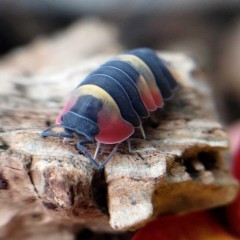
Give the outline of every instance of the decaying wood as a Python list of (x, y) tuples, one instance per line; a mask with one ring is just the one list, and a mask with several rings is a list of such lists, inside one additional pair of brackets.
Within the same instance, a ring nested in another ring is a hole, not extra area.
[[(79, 51), (68, 53), (69, 65), (63, 60), (64, 56), (59, 56), (54, 63), (40, 58), (35, 54), (37, 47), (33, 45), (9, 56), (0, 63), (1, 79), (1, 131), (0, 202), (0, 237), (10, 236), (15, 233), (11, 239), (27, 239), (26, 236), (34, 231), (40, 231), (43, 237), (46, 231), (60, 229), (66, 234), (66, 239), (73, 239), (68, 233), (81, 228), (89, 228), (96, 231), (108, 231), (136, 229), (159, 214), (178, 213), (219, 206), (229, 203), (236, 196), (237, 184), (229, 173), (226, 162), (221, 155), (222, 151), (228, 148), (227, 136), (216, 116), (209, 89), (196, 70), (192, 60), (181, 54), (159, 54), (167, 60), (177, 72), (181, 86), (174, 99), (170, 100), (162, 111), (158, 113), (160, 121), (159, 127), (146, 126), (147, 140), (136, 137), (131, 141), (133, 152), (129, 153), (126, 143), (121, 144), (117, 153), (105, 168), (103, 174), (97, 172), (85, 157), (77, 151), (75, 144), (77, 139), (65, 144), (61, 139), (51, 138), (43, 139), (38, 136), (40, 132), (54, 121), (67, 96), (73, 88), (86, 74), (111, 57), (103, 54), (86, 60), (77, 57)], [(111, 146), (104, 146), (99, 155), (99, 159), (104, 159), (111, 149)], [(41, 69), (35, 69), (30, 72), (33, 57), (35, 67), (37, 60), (41, 61)], [(58, 47), (49, 53), (44, 46), (44, 53), (46, 58), (59, 51)], [(43, 46), (52, 45), (55, 40), (43, 40)], [(93, 153), (95, 144), (88, 148)], [(70, 40), (66, 37), (66, 47)], [(24, 230), (18, 230), (19, 224)], [(20, 65), (19, 58), (24, 64)], [(116, 51), (121, 47), (116, 46)], [(38, 49), (41, 57), (41, 49)]]

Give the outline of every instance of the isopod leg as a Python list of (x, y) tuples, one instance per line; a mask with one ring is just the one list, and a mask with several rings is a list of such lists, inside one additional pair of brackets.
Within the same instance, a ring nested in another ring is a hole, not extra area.
[(144, 129), (142, 125), (140, 125), (140, 130), (144, 140), (146, 139), (146, 135)]
[(137, 150), (132, 149), (131, 142), (132, 138), (128, 138), (130, 139), (127, 139), (128, 149), (129, 152), (132, 153), (136, 153), (139, 151)]
[[(89, 141), (84, 141), (86, 140), (77, 142), (77, 146), (78, 150), (82, 152), (90, 161), (98, 170), (102, 170), (104, 167), (108, 162), (114, 155), (116, 152), (118, 148), (119, 144), (116, 144), (111, 152), (108, 156), (104, 161), (104, 162), (100, 164), (93, 158), (92, 157), (91, 155), (83, 145), (86, 144), (93, 143)], [(100, 147), (100, 144), (98, 144), (97, 149), (101, 148)], [(98, 153), (98, 150), (97, 151)]]
[(119, 144), (116, 144), (111, 152), (106, 159), (101, 165), (100, 163), (99, 170), (100, 170), (104, 168), (104, 167), (114, 155), (116, 152), (118, 148)]
[(93, 159), (94, 158), (95, 160), (97, 156), (100, 148), (101, 144), (100, 142), (97, 142), (97, 147), (95, 151)]
[(100, 164), (94, 159), (93, 159), (91, 155), (83, 145), (84, 144), (88, 144), (92, 142), (88, 141), (84, 141), (86, 140), (77, 142), (77, 146), (78, 150), (82, 152), (90, 161), (97, 169), (100, 169)]

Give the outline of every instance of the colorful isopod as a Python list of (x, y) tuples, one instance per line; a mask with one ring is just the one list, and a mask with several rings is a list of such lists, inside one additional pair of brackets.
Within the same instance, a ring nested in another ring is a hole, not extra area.
[[(115, 153), (120, 143), (128, 139), (134, 132), (136, 127), (141, 129), (144, 138), (145, 136), (142, 124), (143, 118), (147, 118), (151, 112), (163, 107), (164, 101), (170, 99), (178, 85), (165, 61), (159, 58), (153, 50), (146, 48), (141, 48), (126, 52), (101, 65), (98, 69), (89, 74), (77, 87), (72, 93), (67, 102), (64, 108), (58, 117), (55, 124), (41, 133), (42, 137), (51, 136), (65, 138), (74, 138), (74, 134), (78, 136), (83, 136), (84, 140), (77, 142), (77, 148), (99, 169), (103, 168), (105, 165)], [(115, 144), (115, 146), (105, 161), (101, 164), (96, 161), (96, 157), (101, 143), (106, 144)], [(84, 144), (92, 143), (97, 141), (97, 148), (94, 157), (91, 156), (84, 146)], [(49, 130), (56, 126), (60, 126), (64, 128), (65, 133), (59, 133), (49, 132)]]

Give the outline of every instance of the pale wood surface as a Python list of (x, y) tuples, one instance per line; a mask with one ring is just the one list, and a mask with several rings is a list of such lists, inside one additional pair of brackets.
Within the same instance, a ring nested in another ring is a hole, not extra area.
[[(48, 39), (39, 40), (34, 44), (13, 53), (0, 62), (1, 81), (0, 98), (1, 155), (0, 178), (0, 237), (13, 237), (10, 239), (32, 239), (25, 236), (40, 236), (49, 237), (51, 232), (57, 240), (60, 235), (68, 239), (74, 239), (70, 233), (85, 227), (98, 231), (108, 231), (136, 229), (159, 214), (176, 213), (208, 208), (226, 204), (234, 198), (237, 190), (237, 184), (230, 175), (226, 166), (226, 160), (222, 158), (220, 153), (228, 147), (228, 138), (217, 118), (211, 98), (211, 93), (201, 74), (197, 72), (194, 62), (184, 54), (170, 53), (161, 53), (160, 56), (169, 61), (178, 74), (181, 86), (174, 99), (170, 100), (159, 114), (160, 123), (158, 128), (146, 127), (147, 140), (136, 138), (132, 140), (132, 146), (137, 152), (129, 153), (126, 142), (122, 144), (114, 157), (105, 168), (103, 175), (99, 174), (84, 156), (77, 151), (74, 140), (67, 144), (60, 139), (54, 138), (41, 139), (39, 134), (49, 123), (53, 123), (67, 96), (83, 77), (120, 50), (121, 46), (112, 37), (114, 32), (102, 23), (106, 30), (99, 32), (97, 42), (102, 41), (102, 48), (97, 48), (98, 55), (82, 53), (82, 49), (78, 47), (80, 31), (94, 23), (90, 22), (87, 26), (78, 24), (63, 33)], [(107, 146), (101, 150), (99, 157), (104, 159), (112, 147)], [(88, 147), (93, 154), (95, 145)], [(104, 44), (109, 37), (109, 45)], [(92, 40), (92, 46), (97, 44)]]

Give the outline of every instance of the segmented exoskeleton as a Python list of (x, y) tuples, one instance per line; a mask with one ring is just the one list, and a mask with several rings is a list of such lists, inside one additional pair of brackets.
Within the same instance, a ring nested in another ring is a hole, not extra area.
[[(146, 48), (141, 48), (126, 52), (101, 65), (98, 69), (89, 74), (74, 90), (70, 96), (64, 108), (56, 120), (56, 124), (50, 127), (41, 133), (42, 137), (52, 136), (66, 138), (72, 138), (76, 135), (85, 137), (77, 143), (77, 148), (99, 169), (103, 168), (105, 165), (115, 153), (120, 143), (128, 139), (134, 132), (136, 127), (141, 129), (144, 138), (145, 134), (142, 125), (143, 119), (149, 117), (150, 113), (158, 109), (163, 107), (165, 101), (171, 98), (178, 86), (169, 66), (165, 61), (159, 58), (153, 50)], [(96, 161), (96, 156), (101, 143), (108, 144), (115, 144), (115, 146), (105, 161), (101, 164)], [(97, 149), (94, 157), (91, 156), (84, 146), (84, 144), (95, 142), (97, 142)], [(65, 133), (55, 133), (48, 131), (55, 126), (60, 126), (64, 128)]]

